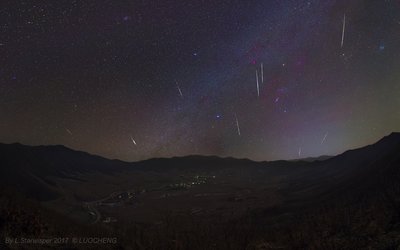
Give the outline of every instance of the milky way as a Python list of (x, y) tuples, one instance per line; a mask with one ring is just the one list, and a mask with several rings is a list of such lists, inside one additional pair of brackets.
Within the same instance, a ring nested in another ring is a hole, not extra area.
[(289, 159), (301, 157), (337, 154), (348, 149), (368, 144), (393, 131), (400, 130), (400, 2), (391, 0), (319, 1), (250, 1), (207, 0), (201, 1), (155, 0), (143, 1), (77, 1), (48, 1), (44, 4), (33, 1), (5, 1), (0, 11), (0, 142), (18, 142), (31, 145), (59, 144), (107, 157), (133, 161), (155, 157), (168, 157), (194, 154), (243, 157), (259, 160)]

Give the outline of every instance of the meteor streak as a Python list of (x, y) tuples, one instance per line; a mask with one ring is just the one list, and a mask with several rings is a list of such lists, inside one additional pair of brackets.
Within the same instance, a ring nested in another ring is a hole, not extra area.
[(235, 116), (236, 123), (238, 135), (240, 136), (241, 135), (240, 128), (238, 120), (236, 113), (234, 114)]
[(259, 85), (258, 70), (256, 70), (256, 78), (257, 90), (258, 98), (260, 96)]
[(328, 133), (326, 133), (321, 142), (321, 145), (324, 143), (328, 135)]
[(346, 27), (346, 15), (344, 12), (343, 23), (342, 32), (341, 47), (342, 48), (344, 44), (345, 33)]
[(178, 90), (181, 97), (182, 99), (183, 97), (183, 95), (181, 90), (179, 86), (177, 81), (176, 80), (176, 85)]
[(133, 144), (136, 145), (137, 145), (135, 140), (134, 140), (132, 136), (130, 136), (130, 138)]

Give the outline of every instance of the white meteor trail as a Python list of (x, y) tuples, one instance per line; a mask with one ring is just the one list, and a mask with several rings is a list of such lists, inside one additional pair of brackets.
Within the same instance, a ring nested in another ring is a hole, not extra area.
[(71, 131), (67, 128), (66, 127), (66, 131), (72, 136), (73, 135)]
[(298, 153), (299, 158), (300, 157), (302, 152), (302, 150), (300, 146)]
[(263, 67), (263, 63), (261, 63), (261, 82), (264, 83), (264, 76)]
[(321, 145), (324, 143), (328, 135), (328, 133), (326, 133), (321, 142)]
[(181, 97), (182, 99), (183, 97), (183, 95), (181, 90), (179, 86), (177, 81), (176, 80), (176, 85), (178, 90)]
[(260, 96), (259, 85), (259, 84), (258, 69), (257, 71), (256, 69), (256, 78), (257, 90), (258, 98)]
[(346, 15), (344, 12), (343, 23), (342, 32), (341, 47), (343, 47), (344, 43), (345, 34), (346, 26)]
[(134, 140), (132, 136), (130, 136), (130, 138), (132, 142), (136, 147), (137, 144), (135, 140)]
[(235, 117), (237, 129), (238, 135), (241, 136), (240, 128), (238, 120), (236, 113), (235, 112)]

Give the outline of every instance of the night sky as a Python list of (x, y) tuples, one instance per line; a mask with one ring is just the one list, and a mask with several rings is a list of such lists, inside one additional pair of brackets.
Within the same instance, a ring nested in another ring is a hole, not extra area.
[(111, 158), (133, 161), (156, 157), (180, 156), (193, 154), (244, 157), (256, 160), (288, 159), (337, 154), (349, 149), (369, 144), (400, 128), (400, 0), (309, 1), (291, 0), (144, 0), (116, 1), (104, 0), (32, 1), (10, 0), (0, 2), (0, 142), (7, 143), (19, 142), (30, 145), (47, 145), (58, 144)]

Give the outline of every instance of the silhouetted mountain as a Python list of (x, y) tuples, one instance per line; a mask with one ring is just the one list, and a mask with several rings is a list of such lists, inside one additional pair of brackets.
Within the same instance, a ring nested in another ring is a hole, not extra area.
[(323, 155), (321, 156), (315, 157), (311, 157), (296, 159), (292, 161), (305, 161), (309, 162), (318, 161), (323, 161), (331, 158), (334, 156)]
[(318, 185), (325, 180), (325, 186), (331, 185), (336, 187), (338, 182), (345, 182), (352, 178), (358, 179), (357, 175), (364, 176), (374, 170), (381, 171), (383, 167), (375, 165), (384, 158), (397, 163), (400, 152), (400, 133), (393, 133), (374, 144), (361, 148), (347, 151), (340, 155), (323, 160), (319, 158), (312, 162), (298, 161), (288, 161), (256, 162), (246, 159), (222, 158), (214, 156), (192, 156), (168, 158), (157, 158), (134, 163), (129, 163), (117, 160), (112, 160), (67, 148), (63, 146), (26, 146), (19, 144), (0, 144), (0, 178), (3, 184), (14, 186), (31, 196), (41, 199), (51, 199), (57, 197), (56, 184), (52, 181), (52, 177), (78, 179), (75, 175), (97, 172), (111, 175), (116, 172), (133, 170), (160, 172), (199, 169), (210, 170), (232, 168), (259, 168), (268, 169), (272, 175), (281, 174), (287, 175), (292, 182), (291, 187), (310, 185)]
[(340, 195), (346, 192), (352, 192), (358, 190), (365, 189), (381, 183), (383, 179), (392, 178), (394, 172), (400, 171), (400, 133), (393, 133), (370, 145), (356, 149), (347, 151), (337, 156), (328, 159), (324, 161), (318, 161), (312, 162), (312, 167), (304, 170), (303, 172), (291, 180), (291, 189), (304, 189), (306, 186), (310, 194), (328, 199), (333, 198), (329, 195)]
[(35, 197), (41, 200), (47, 200), (57, 197), (56, 184), (50, 179), (54, 177), (69, 178), (75, 178), (75, 174), (93, 172), (101, 172), (109, 174), (127, 167), (127, 163), (116, 160), (109, 160), (101, 157), (78, 151), (75, 151), (63, 146), (27, 146), (16, 143), (14, 144), (0, 144), (0, 180), (3, 185), (15, 187), (29, 196)]

